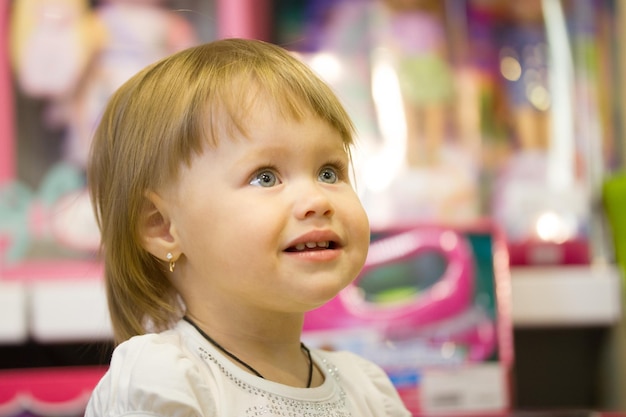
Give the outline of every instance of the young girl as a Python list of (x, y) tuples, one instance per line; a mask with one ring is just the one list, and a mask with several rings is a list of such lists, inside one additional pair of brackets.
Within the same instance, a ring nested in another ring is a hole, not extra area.
[(353, 131), (351, 121), (332, 91), (298, 60), (279, 47), (259, 41), (230, 39), (213, 42), (177, 53), (141, 71), (118, 90), (109, 103), (93, 142), (88, 178), (102, 236), (107, 292), (117, 346), (108, 371), (93, 393), (86, 416), (148, 415), (153, 416), (410, 416), (389, 380), (379, 367), (348, 352), (327, 352), (307, 348), (300, 340), (304, 314), (330, 300), (356, 277), (364, 262), (369, 244), (369, 227), (366, 215), (350, 182), (350, 149)]

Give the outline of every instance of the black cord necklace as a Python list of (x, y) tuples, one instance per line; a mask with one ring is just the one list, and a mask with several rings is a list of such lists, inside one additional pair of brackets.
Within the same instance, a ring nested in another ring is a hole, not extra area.
[[(183, 319), (193, 326), (204, 338), (226, 355), (240, 364), (257, 376), (263, 379), (265, 379), (260, 373), (251, 366), (226, 349), (218, 343), (206, 333), (194, 322), (187, 316), (183, 316)], [(310, 349), (301, 342), (301, 347), (307, 355), (309, 367), (308, 371), (308, 375), (307, 388), (310, 388), (312, 383), (313, 369), (313, 364)]]

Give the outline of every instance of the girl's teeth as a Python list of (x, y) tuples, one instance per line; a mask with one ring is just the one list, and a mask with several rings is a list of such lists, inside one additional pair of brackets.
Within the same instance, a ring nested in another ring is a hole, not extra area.
[(329, 247), (329, 243), (328, 241), (325, 241), (321, 242), (314, 242), (300, 243), (295, 246), (295, 249), (299, 251), (305, 250), (306, 248), (311, 249), (318, 248), (327, 248)]

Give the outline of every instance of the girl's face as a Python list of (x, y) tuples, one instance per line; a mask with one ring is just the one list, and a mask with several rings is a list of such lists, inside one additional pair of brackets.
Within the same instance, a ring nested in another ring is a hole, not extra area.
[(339, 133), (319, 118), (309, 115), (299, 122), (284, 118), (271, 106), (255, 106), (247, 124), (248, 136), (222, 137), (217, 147), (208, 149), (193, 160), (191, 166), (183, 169), (176, 189), (165, 195), (172, 207), (169, 211), (172, 233), (178, 240), (182, 255), (176, 267), (181, 275), (177, 285), (191, 314), (200, 315), (202, 309), (246, 308), (254, 312), (302, 313), (324, 304), (355, 278), (364, 263), (369, 243), (369, 224), (363, 208), (349, 180), (350, 162)]

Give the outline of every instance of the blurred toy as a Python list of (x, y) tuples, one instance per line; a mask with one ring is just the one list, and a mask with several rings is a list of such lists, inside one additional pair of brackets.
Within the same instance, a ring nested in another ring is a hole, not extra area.
[(195, 32), (191, 25), (183, 16), (164, 7), (165, 0), (103, 0), (92, 10), (88, 8), (86, 0), (26, 0), (19, 3), (12, 16), (13, 60), (16, 76), (26, 94), (35, 97), (49, 99), (53, 107), (47, 116), (47, 122), (67, 127), (67, 140), (65, 144), (65, 155), (67, 160), (80, 166), (84, 166), (89, 148), (91, 135), (97, 124), (99, 115), (111, 94), (132, 75), (145, 66), (173, 52), (191, 46), (197, 42)]
[(182, 16), (163, 7), (164, 0), (104, 0), (95, 10), (96, 16), (106, 30), (106, 40), (73, 97), (66, 104), (64, 118), (67, 122), (68, 132), (66, 147), (66, 157), (71, 161), (81, 166), (85, 164), (90, 144), (91, 135), (98, 121), (100, 113), (111, 94), (127, 79), (142, 68), (173, 52), (191, 46), (198, 41), (191, 26)]
[(499, 73), (506, 89), (507, 109), (510, 119), (512, 152), (504, 165), (494, 189), (492, 214), (504, 228), (510, 243), (511, 259), (512, 264), (544, 264), (587, 263), (589, 259), (588, 241), (590, 195), (581, 172), (579, 151), (576, 147), (575, 129), (573, 60), (564, 7), (560, 3), (534, 0), (522, 4), (518, 2), (508, 3), (508, 18), (500, 33)]
[(11, 58), (18, 85), (25, 94), (34, 97), (57, 99), (70, 95), (84, 75), (96, 52), (102, 45), (104, 32), (95, 15), (90, 11), (88, 0), (22, 0), (13, 3), (11, 13), (10, 48)]
[[(320, 22), (308, 30), (312, 38), (317, 40), (316, 51), (307, 53), (308, 62), (314, 64), (319, 61), (325, 64), (320, 71), (340, 95), (355, 122), (359, 136), (359, 146), (355, 155), (356, 173), (360, 180), (359, 190), (372, 224), (378, 228), (418, 221), (461, 222), (476, 219), (479, 209), (477, 174), (476, 129), (465, 128), (472, 123), (463, 123), (462, 131), (456, 131), (458, 121), (454, 110), (461, 112), (451, 100), (457, 96), (456, 81), (447, 32), (447, 17), (442, 2), (417, 0), (344, 0), (325, 5), (318, 13)], [(462, 105), (475, 104), (468, 94)]]
[[(65, 257), (75, 257), (82, 253), (93, 254), (99, 246), (99, 233), (88, 196), (84, 189), (84, 180), (79, 169), (66, 163), (59, 163), (51, 169), (38, 189), (34, 190), (17, 180), (10, 181), (0, 185), (0, 241), (4, 241), (0, 254), (0, 262), (9, 265), (15, 264), (28, 258), (48, 258), (62, 253)], [(43, 251), (38, 243), (51, 243)], [(39, 251), (37, 255), (32, 254)]]
[(435, 0), (385, 0), (380, 3), (381, 7), (373, 17), (375, 21), (375, 45), (389, 50), (394, 57), (396, 71), (404, 105), (407, 130), (407, 142), (406, 157), (410, 166), (428, 165), (437, 162), (446, 134), (448, 107), (454, 95), (454, 80), (449, 62), (448, 43), (444, 21), (443, 3)]
[(546, 150), (548, 146), (551, 98), (551, 91), (548, 82), (548, 47), (543, 19), (542, 0), (533, 0), (522, 3), (518, 2), (509, 3), (510, 20), (503, 34), (503, 40), (500, 52), (500, 65), (501, 73), (504, 78), (509, 106), (512, 117), (513, 130), (519, 147), (522, 151)]
[[(82, 177), (90, 146), (92, 134), (108, 99), (120, 85), (142, 68), (174, 52), (197, 43), (195, 30), (183, 16), (164, 7), (165, 0), (101, 0), (91, 9), (87, 0), (21, 0), (16, 3), (11, 15), (11, 57), (18, 87), (28, 96), (44, 100), (49, 106), (44, 116), (44, 122), (51, 126), (62, 127), (66, 132), (63, 159), (46, 177), (55, 179), (54, 191), (65, 190), (67, 195), (55, 195), (54, 206), (50, 200), (42, 205), (32, 192), (16, 181), (7, 185), (3, 192), (9, 199), (0, 209), (12, 216), (20, 216), (20, 220), (10, 224), (0, 223), (0, 232), (9, 233), (8, 259), (15, 261), (24, 258), (28, 244), (52, 234), (55, 242), (67, 248), (91, 252), (99, 246), (99, 235)], [(69, 165), (75, 170), (71, 175), (59, 176), (59, 166)], [(57, 181), (64, 178), (69, 182), (64, 186)], [(26, 208), (22, 217), (18, 211), (19, 207)], [(38, 187), (45, 191), (47, 187), (45, 183)], [(76, 180), (82, 188), (76, 188)]]

